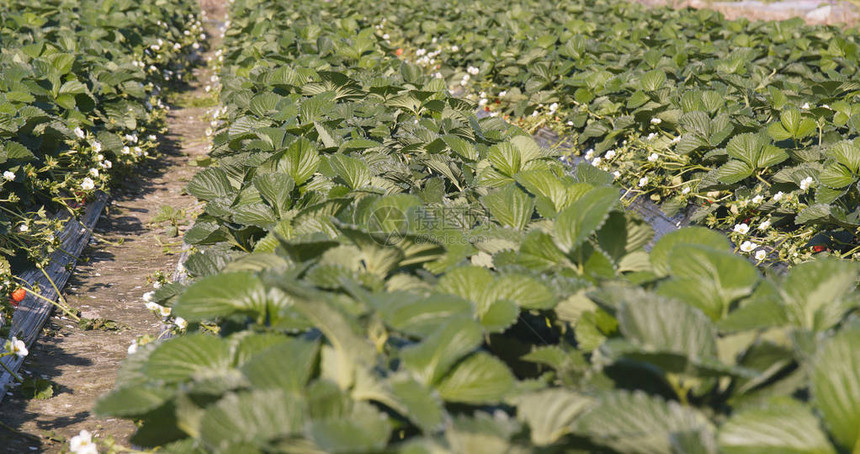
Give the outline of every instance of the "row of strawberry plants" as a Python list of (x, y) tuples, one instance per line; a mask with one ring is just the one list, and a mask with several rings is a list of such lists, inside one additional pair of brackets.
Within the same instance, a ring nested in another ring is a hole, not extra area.
[(612, 172), (629, 193), (657, 201), (670, 214), (682, 209), (695, 209), (694, 222), (728, 232), (743, 251), (763, 260), (766, 255), (758, 246), (777, 250), (767, 259), (797, 263), (826, 248), (844, 257), (858, 257), (860, 132), (860, 40), (855, 30), (803, 25), (801, 19), (779, 22), (728, 21), (712, 11), (649, 9), (637, 4), (600, 0), (573, 3), (542, 0), (524, 0), (511, 3), (476, 1), (452, 5), (444, 1), (383, 1), (369, 6), (357, 0), (328, 7), (356, 12), (377, 29), (376, 35), (404, 58), (420, 64), (453, 86), (466, 88), (470, 96), (492, 115), (509, 116), (527, 128), (548, 125), (567, 136), (593, 165)]
[[(94, 0), (80, 2), (9, 0), (0, 9), (0, 183), (0, 294), (10, 295), (13, 306), (23, 298), (24, 289), (14, 276), (27, 266), (44, 266), (51, 252), (60, 247), (57, 233), (62, 229), (62, 218), (53, 214), (66, 211), (73, 215), (99, 190), (108, 190), (112, 177), (128, 174), (132, 167), (153, 156), (167, 107), (163, 101), (166, 87), (186, 73), (187, 55), (200, 46), (202, 28), (192, 1), (134, 3)], [(2, 298), (6, 313), (13, 310)]]
[(521, 130), (493, 117), (477, 119), (473, 104), (451, 96), (442, 82), (393, 57), (372, 26), (363, 26), (363, 12), (330, 11), (311, 1), (235, 0), (222, 58), (220, 125), (214, 135), (213, 165), (197, 174), (187, 188), (207, 206), (185, 238), (195, 249), (184, 265), (191, 282), (164, 284), (148, 298), (151, 307), (174, 318), (176, 338), (137, 346), (121, 368), (116, 389), (98, 402), (97, 412), (140, 422), (133, 443), (170, 452), (567, 452), (570, 448), (621, 452), (833, 452), (854, 447), (860, 438), (860, 355), (851, 347), (860, 337), (856, 316), (860, 268), (853, 261), (821, 260), (798, 265), (785, 276), (766, 276), (733, 250), (724, 235), (696, 226), (665, 235), (646, 253), (652, 232), (648, 225), (622, 209), (612, 175), (588, 165), (571, 170)]

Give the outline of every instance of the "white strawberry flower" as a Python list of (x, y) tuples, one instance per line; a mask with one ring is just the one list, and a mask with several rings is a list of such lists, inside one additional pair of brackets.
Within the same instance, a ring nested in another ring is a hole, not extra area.
[(94, 189), (95, 185), (93, 180), (91, 178), (87, 177), (81, 182), (81, 189), (86, 191)]
[(682, 194), (684, 194), (685, 195), (690, 193), (691, 191), (690, 187), (684, 187), (682, 190)]
[(558, 108), (558, 103), (552, 103), (549, 107), (550, 113), (554, 113)]
[(681, 138), (681, 136), (675, 136), (671, 141), (672, 144), (676, 144), (680, 142)]
[(451, 48), (451, 52), (455, 53), (459, 51), (459, 47), (457, 45), (453, 45)]
[(25, 343), (21, 340), (17, 339), (17, 337), (13, 336), (6, 346), (7, 351), (12, 354), (20, 358), (26, 357), (29, 353)]
[(589, 149), (588, 151), (587, 149), (585, 156), (584, 156), (586, 160), (592, 160), (594, 157), (594, 151), (593, 149)]
[(736, 224), (733, 228), (733, 232), (741, 234), (745, 234), (749, 232), (749, 225), (745, 223), (739, 223), (741, 224)]
[(121, 150), (122, 154), (130, 154), (131, 152), (131, 151), (130, 147), (126, 146), (124, 146)]
[(616, 179), (621, 177), (621, 175), (620, 171), (615, 170), (613, 173), (614, 178)]
[(85, 138), (85, 133), (80, 127), (76, 127), (74, 130), (74, 134), (79, 138), (81, 139)]
[(98, 153), (101, 152), (102, 148), (102, 144), (98, 141), (94, 141), (92, 144), (92, 148), (94, 152)]
[(70, 441), (70, 450), (72, 454), (98, 454), (98, 449), (92, 438), (92, 434), (86, 430), (82, 430), (79, 434), (73, 437)]
[(758, 244), (755, 243), (750, 241), (744, 241), (740, 246), (740, 250), (748, 253), (753, 251), (758, 248)]
[(388, 40), (390, 39), (390, 35), (387, 33), (386, 33), (382, 35), (382, 37), (384, 40)]
[(638, 185), (639, 187), (643, 187), (647, 185), (649, 180), (648, 181), (648, 177), (643, 177), (639, 179)]
[(89, 174), (93, 177), (97, 178), (99, 175), (99, 170), (95, 168), (91, 168), (90, 170), (89, 168)]
[(777, 202), (781, 200), (784, 196), (784, 192), (780, 191), (773, 196), (773, 200)]
[(649, 141), (651, 141), (658, 137), (659, 135), (656, 133), (651, 133), (647, 136), (646, 140)]
[(183, 330), (187, 328), (188, 324), (186, 320), (181, 317), (177, 317), (174, 322), (178, 328)]
[(505, 97), (507, 95), (507, 91), (505, 90), (501, 91), (498, 94), (499, 97)]
[(609, 160), (613, 159), (616, 155), (617, 154), (616, 150), (612, 149), (610, 149), (604, 154), (605, 159)]
[(800, 181), (800, 189), (804, 191), (808, 190), (813, 183), (813, 181), (814, 181), (812, 177), (807, 177)]
[(765, 259), (767, 255), (767, 253), (763, 250), (758, 250), (755, 254), (755, 258), (757, 261), (761, 261)]
[(659, 155), (655, 153), (651, 153), (653, 154), (649, 155), (648, 160), (650, 162), (655, 162), (659, 159)]
[(600, 157), (597, 157), (593, 159), (592, 164), (594, 167), (598, 167), (601, 163), (602, 161)]
[(162, 307), (160, 304), (149, 301), (151, 302), (145, 302), (145, 306), (148, 310), (153, 311), (160, 311)]
[(152, 141), (156, 141), (157, 139), (158, 138), (154, 135), (151, 134), (147, 136), (147, 140)]
[(136, 341), (133, 341), (129, 346), (127, 350), (127, 353), (130, 355), (136, 353), (139, 347)]
[(763, 202), (764, 198), (762, 195), (757, 195), (753, 197), (751, 201), (755, 204), (760, 204)]
[(10, 171), (6, 170), (8, 171), (4, 171), (3, 176), (4, 179), (8, 181), (11, 181), (15, 179), (16, 178), (16, 174), (14, 172)]
[(758, 227), (758, 230), (763, 231), (768, 229), (771, 225), (771, 224), (770, 220), (765, 220), (761, 222)]
[(651, 124), (654, 125), (658, 125), (662, 123), (662, 119), (658, 118), (652, 118), (650, 121)]
[(170, 316), (171, 312), (171, 308), (169, 307), (161, 306), (158, 310), (160, 314), (162, 317), (166, 317)]
[(467, 66), (467, 72), (472, 75), (478, 75), (480, 71), (479, 68), (473, 66), (469, 66), (468, 68)]
[(805, 110), (811, 109), (810, 108), (810, 104), (807, 102), (800, 107)]
[(29, 226), (26, 224), (21, 224), (18, 230), (23, 233), (29, 231)]

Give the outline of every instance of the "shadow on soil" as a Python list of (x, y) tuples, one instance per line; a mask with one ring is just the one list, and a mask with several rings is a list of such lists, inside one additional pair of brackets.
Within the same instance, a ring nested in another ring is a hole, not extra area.
[[(19, 386), (8, 392), (0, 407), (0, 453), (15, 453), (40, 452), (52, 446), (56, 446), (64, 440), (53, 439), (52, 432), (58, 428), (85, 420), (89, 413), (88, 409), (83, 409), (72, 416), (56, 419), (50, 422), (38, 421), (38, 415), (19, 410), (26, 407), (26, 400), (30, 399)], [(25, 378), (42, 378), (48, 380), (61, 373), (61, 367), (71, 366), (86, 367), (92, 364), (90, 360), (67, 354), (61, 348), (59, 338), (41, 336), (32, 350), (34, 360), (27, 360), (19, 373)], [(35, 421), (37, 426), (43, 433), (44, 438), (40, 439), (32, 435), (17, 432), (24, 422)], [(54, 396), (72, 391), (53, 382)], [(52, 332), (60, 327), (49, 321), (48, 331)]]

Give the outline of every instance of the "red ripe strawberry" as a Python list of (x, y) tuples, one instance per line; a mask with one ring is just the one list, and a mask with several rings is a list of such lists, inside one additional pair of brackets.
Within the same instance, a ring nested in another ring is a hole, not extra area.
[(813, 246), (813, 251), (816, 253), (822, 252), (827, 250), (827, 247), (823, 245), (815, 245), (817, 246)]
[(402, 48), (398, 48), (397, 50), (396, 48), (395, 55), (397, 56), (401, 56), (403, 53), (404, 52)]
[(17, 307), (20, 302), (23, 301), (26, 295), (26, 290), (23, 288), (18, 288), (12, 292), (10, 303), (14, 306)]

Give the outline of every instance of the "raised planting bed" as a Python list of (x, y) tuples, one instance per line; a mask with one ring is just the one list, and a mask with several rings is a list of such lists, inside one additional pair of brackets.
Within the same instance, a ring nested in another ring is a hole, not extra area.
[[(92, 202), (88, 204), (83, 213), (77, 220), (66, 215), (60, 217), (66, 223), (59, 236), (60, 247), (52, 253), (47, 266), (39, 269), (34, 268), (21, 273), (18, 280), (27, 291), (27, 296), (20, 302), (8, 328), (9, 334), (24, 342), (28, 348), (36, 341), (45, 323), (58, 304), (62, 305), (59, 294), (74, 271), (77, 260), (89, 241), (106, 204), (107, 196), (99, 192)], [(0, 403), (5, 396), (7, 387), (15, 382), (15, 377), (25, 358), (17, 356), (5, 356), (0, 358), (4, 368), (0, 371)]]

